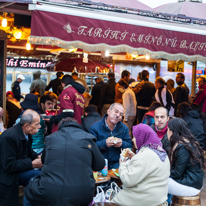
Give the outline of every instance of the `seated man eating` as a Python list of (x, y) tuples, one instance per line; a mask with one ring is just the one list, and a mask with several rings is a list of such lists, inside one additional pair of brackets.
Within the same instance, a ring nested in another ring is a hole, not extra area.
[[(90, 127), (90, 133), (94, 135), (97, 139), (96, 143), (104, 158), (108, 160), (108, 169), (117, 168), (119, 167), (119, 161), (121, 150), (121, 149), (128, 148), (132, 148), (132, 143), (131, 139), (129, 135), (129, 130), (127, 126), (123, 123), (121, 122), (124, 111), (122, 104), (117, 103), (113, 103), (107, 111), (107, 114), (105, 114), (102, 120), (94, 124)], [(108, 138), (110, 137), (115, 137), (113, 138)]]

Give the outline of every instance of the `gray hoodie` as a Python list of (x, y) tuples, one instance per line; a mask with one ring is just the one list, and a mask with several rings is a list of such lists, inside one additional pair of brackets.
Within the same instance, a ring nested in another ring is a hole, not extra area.
[(45, 92), (45, 90), (46, 84), (44, 80), (40, 79), (41, 73), (41, 71), (35, 71), (37, 72), (33, 72), (33, 77), (34, 79), (30, 87), (30, 92), (33, 92), (35, 90), (41, 95), (39, 96), (43, 96)]

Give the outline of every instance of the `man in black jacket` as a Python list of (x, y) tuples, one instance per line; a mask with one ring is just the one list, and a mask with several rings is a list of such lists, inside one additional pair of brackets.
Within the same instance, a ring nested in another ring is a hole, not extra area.
[(31, 135), (36, 134), (41, 126), (40, 125), (40, 119), (39, 114), (32, 110), (25, 111), (20, 120), (20, 123), (14, 126), (2, 133), (0, 140), (0, 201), (0, 205), (5, 206), (18, 206), (18, 197), (19, 185), (27, 185), (32, 177), (38, 176), (41, 172), (38, 170), (34, 170), (34, 168), (41, 168), (42, 164), (41, 160), (33, 150), (31, 149), (32, 139)]
[(105, 164), (104, 158), (96, 145), (96, 137), (86, 132), (82, 126), (78, 124), (75, 119), (69, 117), (61, 120), (58, 131), (45, 138), (45, 160), (44, 158), (44, 152), (42, 156), (42, 161), (44, 164), (40, 178), (36, 181), (31, 182), (24, 190), (25, 200), (29, 205), (28, 200), (32, 206), (67, 206), (88, 206), (92, 200), (95, 192), (95, 180), (93, 177), (93, 171), (98, 171), (102, 170)]
[(98, 108), (99, 108), (99, 104), (100, 96), (101, 91), (104, 84), (103, 80), (104, 81), (105, 80), (101, 77), (97, 77), (96, 82), (96, 83), (92, 89), (91, 96), (92, 94), (92, 99), (90, 100), (90, 104), (94, 105)]
[(140, 84), (142, 85), (142, 87), (136, 96), (137, 100), (137, 114), (139, 122), (140, 124), (142, 121), (142, 119), (144, 115), (148, 110), (151, 104), (154, 99), (155, 91), (155, 87), (153, 83), (149, 81), (149, 72), (147, 70), (143, 70), (142, 73), (142, 80)]
[(184, 102), (188, 102), (189, 90), (186, 84), (184, 83), (185, 79), (185, 75), (181, 73), (178, 73), (176, 76), (176, 82), (178, 85), (175, 90), (173, 96), (174, 94), (175, 110), (175, 117), (177, 114), (177, 108), (180, 103)]
[(62, 72), (57, 72), (56, 74), (57, 78), (53, 80), (51, 80), (49, 84), (45, 89), (45, 91), (48, 91), (51, 87), (53, 91), (56, 95), (58, 95), (57, 90), (58, 88), (61, 84), (61, 77), (65, 74)]
[(100, 96), (99, 103), (99, 107), (101, 108), (102, 112), (102, 116), (104, 116), (107, 112), (108, 108), (109, 110), (110, 105), (114, 103), (115, 95), (115, 84), (116, 86), (115, 78), (115, 74), (113, 73), (108, 73), (108, 80), (109, 78), (108, 82), (103, 85)]
[(157, 134), (162, 143), (163, 149), (167, 152), (168, 152), (168, 148), (170, 144), (170, 143), (167, 136), (167, 132), (169, 117), (168, 111), (167, 109), (163, 107), (160, 107), (155, 110), (154, 117), (155, 122), (151, 127)]
[(11, 87), (11, 89), (14, 95), (14, 98), (19, 101), (20, 101), (21, 98), (25, 98), (21, 95), (21, 89), (19, 84), (26, 78), (22, 75), (20, 73), (17, 77), (17, 80), (14, 82), (13, 83)]
[(101, 120), (102, 118), (99, 114), (98, 112), (97, 114), (97, 109), (95, 105), (90, 105), (86, 107), (85, 112), (85, 116), (83, 120), (82, 118), (82, 126), (89, 131), (91, 125)]

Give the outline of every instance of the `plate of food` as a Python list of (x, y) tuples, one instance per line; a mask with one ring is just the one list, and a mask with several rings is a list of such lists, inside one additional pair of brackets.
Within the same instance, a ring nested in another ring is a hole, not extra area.
[(40, 114), (40, 117), (43, 119), (51, 119), (52, 116), (53, 118), (53, 115)]

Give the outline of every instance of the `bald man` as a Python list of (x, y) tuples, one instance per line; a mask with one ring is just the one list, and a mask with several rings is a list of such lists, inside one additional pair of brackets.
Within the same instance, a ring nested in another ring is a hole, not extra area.
[(151, 124), (151, 127), (157, 134), (162, 143), (163, 147), (166, 152), (168, 152), (168, 148), (170, 143), (169, 142), (167, 135), (167, 130), (169, 118), (169, 114), (167, 109), (164, 107), (159, 107), (155, 110), (154, 117), (155, 122), (152, 126)]
[(18, 124), (10, 128), (1, 134), (0, 139), (0, 189), (1, 193), (0, 198), (0, 205), (7, 206), (18, 206), (18, 197), (19, 185), (26, 186), (33, 177), (40, 175), (41, 172), (38, 170), (34, 170), (34, 168), (40, 168), (43, 166), (40, 158), (31, 148), (32, 139), (31, 135), (35, 135), (38, 131), (40, 127), (40, 118), (37, 112), (30, 110), (26, 110), (23, 114)]

